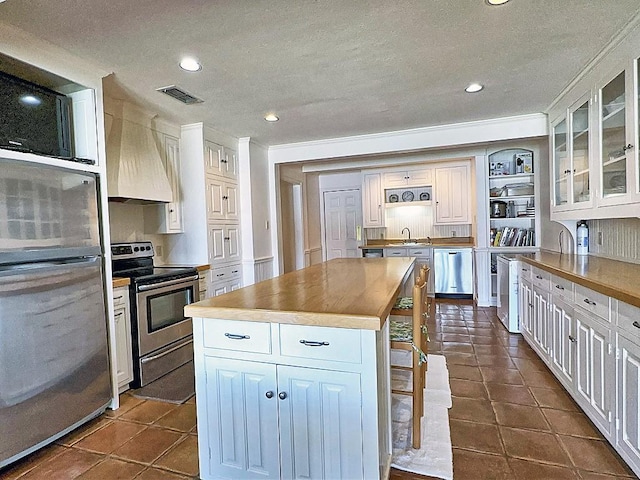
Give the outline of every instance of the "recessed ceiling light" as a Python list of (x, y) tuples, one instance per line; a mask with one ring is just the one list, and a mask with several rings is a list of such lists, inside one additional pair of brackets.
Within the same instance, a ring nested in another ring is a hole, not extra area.
[(19, 98), (20, 102), (26, 105), (33, 106), (37, 106), (41, 104), (42, 103), (41, 99), (38, 98), (32, 95), (25, 95)]
[(487, 4), (492, 6), (501, 5), (506, 3), (510, 0), (486, 0), (486, 2)]
[(465, 88), (465, 91), (468, 93), (475, 93), (480, 91), (484, 88), (483, 85), (476, 83), (472, 83)]
[(201, 70), (202, 69), (202, 65), (196, 60), (192, 58), (188, 57), (186, 57), (180, 61), (179, 65), (183, 70), (191, 72), (196, 72)]
[(279, 117), (272, 113), (265, 115), (264, 119), (269, 122), (277, 122), (279, 119)]

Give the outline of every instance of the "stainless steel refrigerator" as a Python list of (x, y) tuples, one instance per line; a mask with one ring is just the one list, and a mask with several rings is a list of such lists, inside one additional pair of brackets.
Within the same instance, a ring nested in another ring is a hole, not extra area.
[(58, 438), (104, 411), (111, 399), (103, 268), (96, 175), (38, 164), (0, 159), (0, 468)]

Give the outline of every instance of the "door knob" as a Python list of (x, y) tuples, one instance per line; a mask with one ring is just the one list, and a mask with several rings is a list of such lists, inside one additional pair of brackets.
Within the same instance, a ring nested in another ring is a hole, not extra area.
[(270, 399), (273, 398), (274, 394), (274, 392), (272, 391), (267, 391), (265, 394), (266, 398)]
[(278, 395), (278, 397), (282, 400), (286, 399), (287, 397), (287, 393), (285, 392), (280, 392)]

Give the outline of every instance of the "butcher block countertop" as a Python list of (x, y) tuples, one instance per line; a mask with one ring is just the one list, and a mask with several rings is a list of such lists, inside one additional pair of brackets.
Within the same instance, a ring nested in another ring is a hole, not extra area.
[(413, 271), (414, 258), (355, 258), (335, 259), (254, 284), (217, 297), (210, 298), (185, 306), (185, 316), (197, 317), (305, 325), (376, 330), (381, 330), (404, 282), (409, 279)]
[(474, 237), (440, 237), (438, 238), (431, 238), (425, 239), (423, 238), (411, 240), (417, 243), (405, 243), (407, 240), (395, 239), (376, 239), (368, 240), (366, 245), (360, 246), (361, 249), (408, 248), (441, 247), (462, 248), (475, 247)]
[(593, 256), (564, 255), (548, 251), (539, 252), (517, 257), (519, 260), (540, 268), (571, 281), (629, 304), (640, 307), (640, 265)]
[(118, 277), (114, 277), (113, 276), (112, 281), (113, 288), (117, 288), (122, 287), (129, 286), (131, 282), (130, 283), (130, 278)]

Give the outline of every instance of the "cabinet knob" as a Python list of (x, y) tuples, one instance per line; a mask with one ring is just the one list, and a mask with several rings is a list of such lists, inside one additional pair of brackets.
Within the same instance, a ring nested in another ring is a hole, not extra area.
[(270, 399), (273, 398), (274, 394), (274, 392), (272, 391), (267, 391), (265, 394), (266, 398)]
[(278, 397), (282, 400), (286, 399), (287, 397), (287, 393), (285, 392), (280, 392), (278, 395)]
[(592, 301), (587, 298), (586, 297), (583, 301), (589, 305), (594, 306), (596, 305), (596, 302)]
[(227, 200), (228, 198), (228, 196), (222, 196), (223, 201), (224, 200)]
[(629, 144), (623, 147), (623, 151), (631, 150), (633, 147), (633, 145)]
[(632, 324), (634, 327), (639, 328), (640, 328), (640, 322), (636, 321), (635, 320)]
[(568, 337), (571, 342), (574, 343), (576, 342), (576, 338), (570, 335)]
[(224, 237), (222, 238), (226, 241), (229, 241), (230, 239), (230, 237)]
[(555, 285), (555, 289), (556, 288), (562, 291), (565, 290), (563, 289), (565, 288), (560, 285)]

